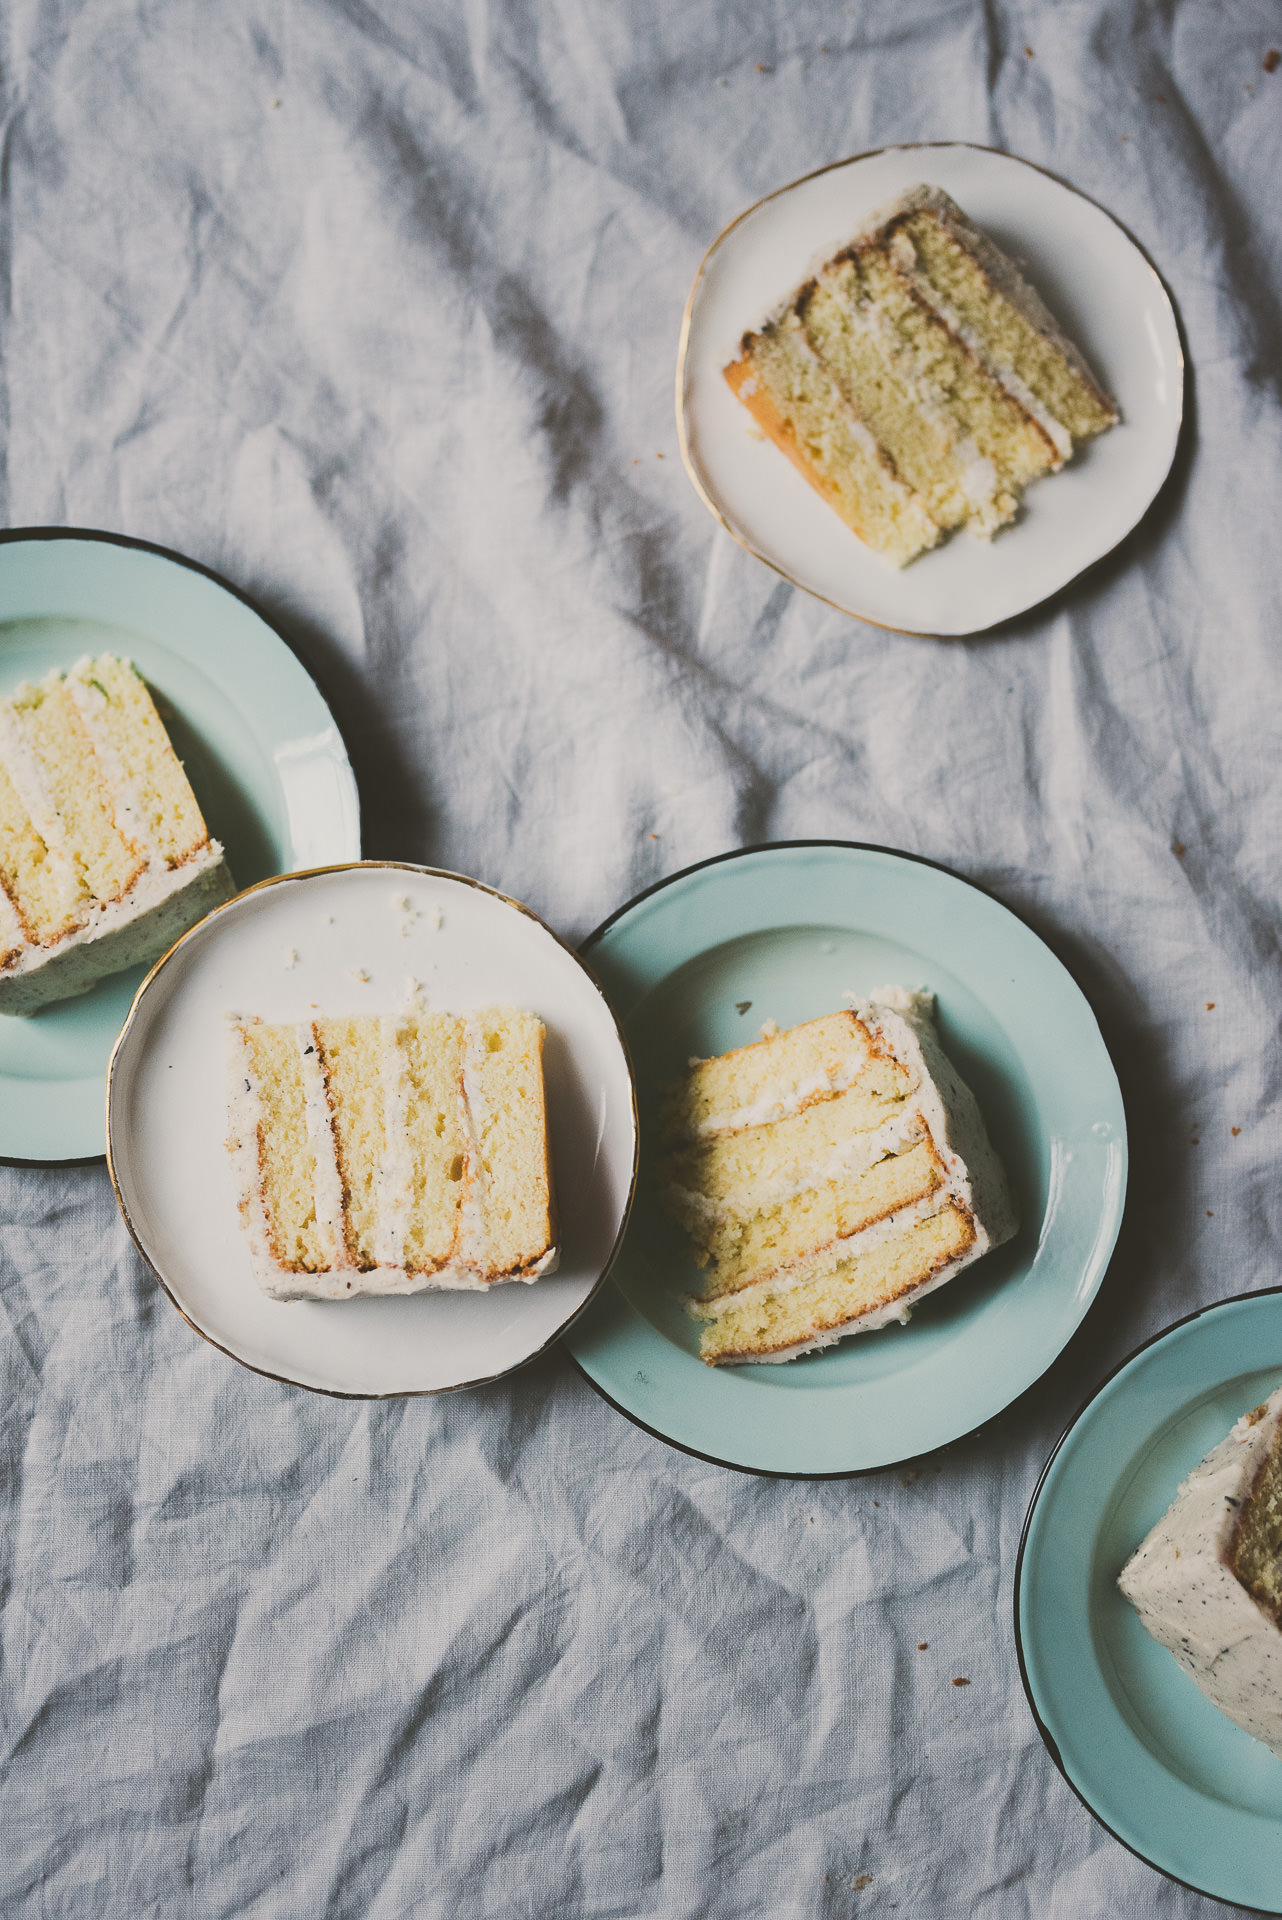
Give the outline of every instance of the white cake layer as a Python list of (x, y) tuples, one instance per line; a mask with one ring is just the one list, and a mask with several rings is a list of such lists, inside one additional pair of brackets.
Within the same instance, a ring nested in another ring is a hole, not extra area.
[(717, 1200), (671, 1179), (660, 1188), (665, 1202), (677, 1218), (687, 1222), (726, 1222), (797, 1197), (820, 1186), (865, 1172), (923, 1140), (927, 1131), (921, 1116), (909, 1100), (903, 1107), (878, 1126), (855, 1132), (839, 1143), (826, 1158), (812, 1162), (801, 1175), (793, 1171), (784, 1176), (736, 1186)]

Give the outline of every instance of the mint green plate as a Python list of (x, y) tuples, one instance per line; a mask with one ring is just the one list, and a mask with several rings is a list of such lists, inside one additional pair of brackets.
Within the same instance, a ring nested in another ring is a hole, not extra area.
[(1015, 1625), (1025, 1689), (1049, 1752), (1092, 1813), (1127, 1847), (1169, 1876), (1206, 1895), (1268, 1913), (1282, 1913), (1282, 1761), (1213, 1708), (1166, 1650), (1150, 1638), (1114, 1584), (1125, 1561), (1170, 1504), (1180, 1482), (1242, 1415), (1282, 1383), (1282, 1290), (1274, 1289), (1216, 1304), (1176, 1324), (1137, 1351), (1107, 1380), (1069, 1428), (1048, 1463), (1028, 1513), (1015, 1582)]
[[(307, 671), (274, 629), (235, 590), (201, 567), (155, 546), (90, 532), (39, 529), (0, 534), (0, 694), (90, 652), (111, 651), (129, 656), (159, 697), (168, 728), (213, 835), (224, 843), (233, 877), (241, 888), (277, 873), (360, 858), (359, 802), (347, 755), (333, 718)], [(0, 1016), (0, 1161), (53, 1163), (95, 1158), (105, 1151), (104, 1091), (107, 1061), (146, 966), (105, 979), (96, 989), (27, 1017)]]
[[(622, 1022), (636, 1067), (642, 1130), (641, 1171), (631, 1222), (612, 1276), (566, 1343), (587, 1376), (621, 1411), (667, 1441), (721, 1464), (767, 1473), (821, 1477), (875, 1468), (945, 1445), (996, 1415), (1045, 1370), (1069, 1339), (1098, 1289), (1120, 1226), (1126, 1179), (1125, 1120), (1117, 1081), (1090, 1008), (1064, 967), (1017, 917), (973, 885), (934, 865), (887, 850), (830, 841), (771, 845), (705, 863), (640, 896), (590, 936), (583, 949)], [(892, 984), (936, 991), (943, 1044), (975, 1092), (1015, 1191), (1024, 1225), (1016, 1238), (920, 1305), (912, 1320), (787, 1364), (710, 1369), (697, 1360), (697, 1331), (680, 1302), (700, 1281), (682, 1238), (655, 1203), (653, 1118), (657, 1091), (692, 1055), (709, 1056), (753, 1039), (767, 1018), (785, 1027), (842, 1006), (842, 994)]]

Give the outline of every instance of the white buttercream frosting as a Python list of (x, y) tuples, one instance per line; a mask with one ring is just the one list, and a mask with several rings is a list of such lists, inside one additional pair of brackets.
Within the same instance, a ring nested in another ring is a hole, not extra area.
[[(866, 1061), (861, 1061), (847, 1071), (830, 1073), (822, 1069), (801, 1078), (783, 1078), (765, 1084), (755, 1100), (709, 1114), (692, 1128), (692, 1137), (697, 1140), (730, 1130), (742, 1130), (776, 1121), (796, 1114), (819, 1097), (848, 1090), (866, 1069)], [(702, 1064), (697, 1058), (691, 1065)]]
[(871, 1032), (882, 1038), (897, 1059), (909, 1067), (917, 1082), (914, 1098), (945, 1171), (945, 1191), (972, 1216), (977, 1239), (963, 1259), (962, 1265), (1012, 1237), (1018, 1225), (1017, 1214), (1003, 1168), (990, 1141), (974, 1097), (939, 1044), (935, 1026), (935, 995), (888, 985), (863, 998), (850, 996), (854, 1010)]
[(958, 440), (955, 450), (959, 465), (961, 485), (969, 506), (975, 511), (977, 518), (974, 530), (979, 537), (990, 537), (995, 527), (993, 511), (999, 488), (999, 478), (995, 463), (983, 453), (972, 437), (966, 436)]
[(692, 1218), (721, 1221), (743, 1214), (745, 1201), (750, 1198), (752, 1212), (782, 1202), (827, 1183), (870, 1169), (881, 1161), (922, 1139), (926, 1128), (918, 1111), (906, 1105), (878, 1126), (852, 1135), (838, 1144), (828, 1158), (811, 1166), (802, 1179), (783, 1178), (754, 1185), (749, 1196), (734, 1196), (720, 1202), (673, 1181), (663, 1187), (664, 1196), (678, 1212)]
[(230, 898), (234, 889), (221, 846), (212, 841), (181, 865), (172, 869), (146, 868), (122, 900), (90, 904), (81, 924), (50, 947), (24, 941), (11, 965), (0, 973), (0, 1013), (27, 1013), (54, 998), (67, 997), (90, 987), (105, 974), (156, 958), (203, 915)]
[(1206, 1697), (1229, 1718), (1282, 1757), (1282, 1628), (1238, 1581), (1226, 1559), (1243, 1504), (1282, 1427), (1282, 1390), (1279, 1386), (1261, 1410), (1243, 1416), (1180, 1486), (1175, 1501), (1123, 1568), (1118, 1583), (1150, 1635), (1169, 1650)]

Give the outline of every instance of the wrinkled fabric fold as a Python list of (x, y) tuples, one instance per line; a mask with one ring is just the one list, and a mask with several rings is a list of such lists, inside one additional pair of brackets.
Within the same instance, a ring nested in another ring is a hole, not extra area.
[[(282, 628), (332, 702), (361, 784), (367, 852), (461, 870), (528, 902), (572, 942), (664, 874), (757, 840), (826, 837), (884, 844), (946, 863), (1021, 913), (1073, 971), (1097, 1011), (1128, 1101), (1134, 1168), (1120, 1251), (1084, 1329), (1042, 1382), (992, 1425), (934, 1459), (816, 1485), (741, 1476), (678, 1453), (617, 1415), (559, 1351), (476, 1393), (378, 1405), (323, 1399), (248, 1374), (191, 1332), (131, 1248), (102, 1168), (0, 1168), (0, 1907), (7, 1916), (334, 1917), (922, 1915), (1198, 1917), (1228, 1910), (1164, 1881), (1096, 1826), (1053, 1768), (1022, 1697), (1009, 1612), (1020, 1526), (1042, 1462), (1081, 1400), (1137, 1342), (1206, 1301), (1277, 1282), (1282, 654), (1278, 642), (1282, 74), (1263, 65), (1281, 30), (1274, 7), (958, 4), (610, 5), (607, 0), (313, 0), (12, 5), (0, 70), (0, 504), (8, 524), (90, 526), (156, 540), (226, 574)], [(1054, 601), (980, 641), (938, 643), (875, 630), (812, 601), (744, 553), (703, 508), (681, 468), (671, 396), (682, 304), (707, 245), (749, 203), (811, 169), (881, 144), (946, 138), (1005, 147), (1067, 179), (1124, 223), (1173, 291), (1191, 364), (1186, 430), (1169, 484), (1119, 551)]]

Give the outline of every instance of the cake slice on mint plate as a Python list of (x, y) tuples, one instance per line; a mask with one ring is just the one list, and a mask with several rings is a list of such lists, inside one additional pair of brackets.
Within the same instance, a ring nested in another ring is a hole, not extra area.
[(664, 1146), (660, 1186), (666, 1207), (686, 1228), (707, 1281), (689, 1308), (701, 1326), (699, 1357), (714, 1366), (791, 1360), (859, 1333), (906, 1321), (917, 1302), (1015, 1234), (1018, 1216), (974, 1098), (940, 1048), (934, 1027), (934, 995), (889, 986), (843, 1009), (691, 1066), (668, 1096), (661, 1124)]
[(1282, 1758), (1282, 1389), (1280, 1385), (1264, 1403), (1245, 1413), (1180, 1486), (1175, 1500), (1122, 1570), (1118, 1583), (1150, 1635), (1168, 1649), (1211, 1704)]
[(183, 933), (236, 891), (220, 844), (212, 838), (147, 687), (129, 661), (106, 653), (20, 687), (0, 704), (0, 1014), (28, 1015), (53, 1002), (83, 992), (114, 971), (158, 959)]

